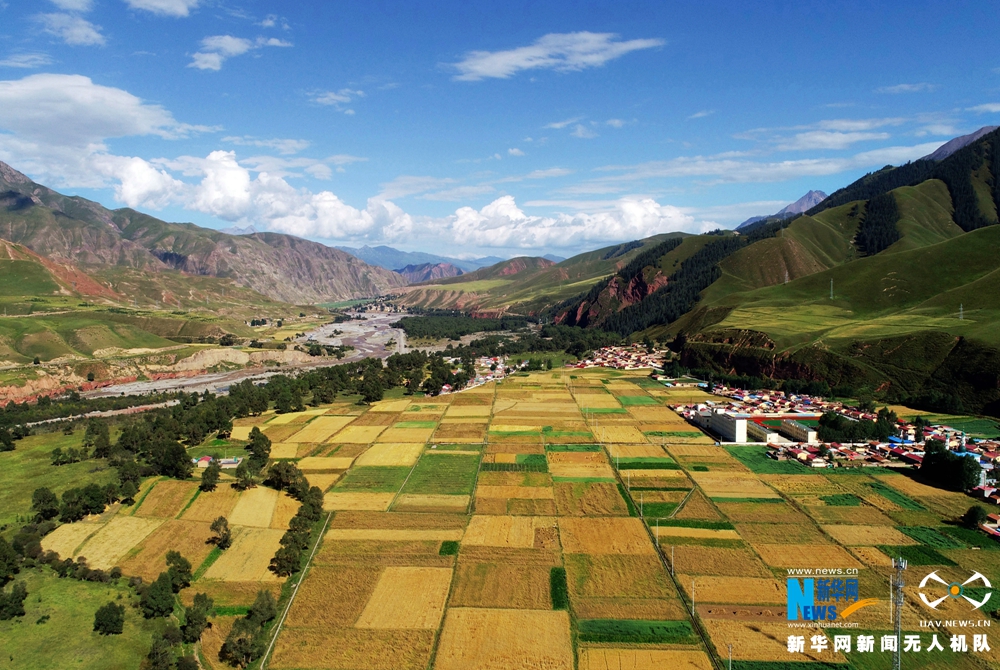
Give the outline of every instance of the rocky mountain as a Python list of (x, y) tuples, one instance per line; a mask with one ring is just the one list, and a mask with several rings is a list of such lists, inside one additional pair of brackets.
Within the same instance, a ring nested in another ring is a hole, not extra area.
[(803, 196), (778, 212), (774, 214), (762, 216), (755, 216), (748, 219), (735, 228), (738, 230), (744, 230), (756, 223), (770, 219), (784, 219), (804, 212), (816, 206), (828, 197), (827, 194), (817, 190), (811, 190)]
[(438, 264), (443, 263), (452, 265), (460, 269), (464, 272), (472, 272), (481, 268), (491, 266), (504, 260), (503, 258), (491, 256), (474, 259), (460, 259), (436, 255), (424, 252), (407, 252), (383, 245), (372, 247), (367, 245), (359, 248), (345, 247), (337, 247), (343, 251), (364, 261), (369, 264), (392, 270), (410, 265)]
[(406, 279), (408, 283), (412, 284), (439, 279), (458, 276), (464, 274), (461, 269), (449, 263), (438, 263), (436, 264), (426, 263), (418, 265), (410, 265), (394, 271)]
[(406, 284), (405, 280), (394, 272), (370, 265), (338, 249), (291, 236), (273, 233), (229, 234), (185, 223), (168, 223), (128, 208), (112, 210), (80, 197), (68, 197), (37, 183), (0, 161), (0, 238), (20, 244), (47, 259), (72, 263), (88, 272), (111, 268), (133, 269), (155, 278), (157, 272), (174, 270), (193, 276), (226, 278), (275, 300), (292, 303), (315, 303), (381, 295)]
[(973, 133), (957, 137), (949, 141), (927, 156), (925, 156), (920, 160), (940, 161), (950, 156), (957, 151), (1000, 127), (1000, 126), (984, 126)]

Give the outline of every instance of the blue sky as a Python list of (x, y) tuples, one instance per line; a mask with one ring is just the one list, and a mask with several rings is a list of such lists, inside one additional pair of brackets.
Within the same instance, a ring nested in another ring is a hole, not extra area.
[(991, 3), (824, 3), (294, 2), (187, 0), (9, 0), (0, 3), (0, 158), (44, 184), (115, 206), (130, 206), (166, 219), (217, 227), (250, 225), (336, 244), (380, 244), (457, 256), (570, 253), (662, 232), (730, 227), (752, 215), (771, 213), (813, 188), (831, 192), (873, 169), (921, 157), (949, 138), (1000, 122), (1000, 57), (993, 48), (1000, 18)]

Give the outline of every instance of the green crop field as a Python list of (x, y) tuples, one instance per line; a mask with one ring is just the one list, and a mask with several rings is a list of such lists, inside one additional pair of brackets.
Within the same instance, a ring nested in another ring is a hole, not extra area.
[(949, 536), (941, 533), (935, 528), (915, 526), (902, 526), (897, 528), (898, 530), (921, 543), (923, 545), (936, 549), (954, 549), (963, 548), (964, 544)]
[(472, 493), (480, 457), (476, 455), (454, 454), (437, 454), (429, 450), (423, 454), (414, 468), (401, 492), (403, 494), (442, 494), (467, 495)]
[(725, 446), (726, 451), (756, 474), (818, 474), (820, 470), (807, 467), (796, 461), (778, 461), (767, 457), (767, 451), (766, 447), (746, 446)]
[(577, 623), (581, 641), (615, 643), (664, 643), (683, 644), (694, 640), (694, 631), (688, 621), (655, 621), (598, 619), (596, 620), (582, 620)]
[(375, 466), (359, 466), (350, 470), (335, 486), (333, 490), (340, 491), (394, 492), (400, 489), (410, 472), (411, 468), (407, 467)]

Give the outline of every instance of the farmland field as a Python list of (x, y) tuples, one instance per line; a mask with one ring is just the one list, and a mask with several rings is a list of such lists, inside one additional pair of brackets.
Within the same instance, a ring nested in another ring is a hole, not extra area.
[[(276, 670), (518, 668), (604, 670), (673, 667), (709, 670), (733, 646), (734, 666), (747, 670), (786, 670), (785, 583), (788, 568), (857, 568), (862, 596), (884, 601), (853, 616), (877, 636), (890, 629), (884, 604), (891, 555), (909, 559), (908, 584), (935, 568), (952, 580), (976, 571), (1000, 582), (999, 544), (955, 522), (971, 503), (964, 495), (933, 488), (910, 476), (875, 470), (849, 474), (767, 459), (761, 447), (718, 447), (669, 407), (681, 397), (710, 398), (701, 391), (671, 391), (635, 373), (565, 369), (507, 378), (500, 384), (433, 398), (390, 399), (367, 406), (339, 404), (302, 412), (240, 419), (233, 438), (244, 439), (255, 424), (273, 436), (272, 459), (292, 460), (321, 491), (330, 522), (278, 634), (269, 666)], [(215, 492), (198, 492), (196, 480), (146, 479), (134, 505), (61, 526), (41, 540), (43, 548), (150, 581), (165, 569), (166, 552), (177, 549), (191, 562), (197, 578), (179, 599), (188, 604), (195, 591), (207, 592), (221, 609), (200, 646), (205, 665), (222, 669), (217, 653), (228, 630), (262, 587), (280, 595), (284, 583), (267, 568), (299, 503), (263, 484), (237, 492), (227, 471)], [(208, 525), (221, 514), (231, 523), (234, 544), (223, 552), (213, 548)], [(34, 446), (22, 455), (12, 474), (44, 468)], [(857, 654), (807, 653), (797, 661), (855, 662)], [(151, 632), (130, 609), (125, 636), (142, 634), (145, 650)], [(914, 593), (907, 593), (908, 630), (915, 628), (921, 603)], [(26, 511), (31, 496), (0, 489)], [(118, 587), (64, 582), (109, 593)], [(38, 583), (44, 598), (55, 587)], [(111, 654), (136, 654), (113, 645)]]

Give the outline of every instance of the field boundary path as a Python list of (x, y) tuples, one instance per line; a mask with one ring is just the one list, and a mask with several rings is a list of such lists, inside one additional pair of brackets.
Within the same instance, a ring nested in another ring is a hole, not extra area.
[(280, 619), (274, 629), (274, 633), (266, 651), (261, 660), (260, 669), (264, 670), (269, 662), (274, 645), (285, 621), (296, 596), (299, 588), (305, 580), (312, 561), (317, 550), (325, 535), (328, 525), (335, 512), (329, 512), (323, 526), (298, 580), (294, 586), (288, 601)]

